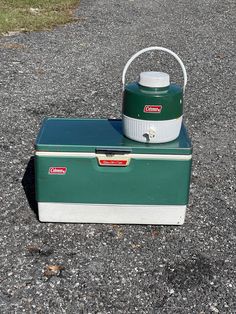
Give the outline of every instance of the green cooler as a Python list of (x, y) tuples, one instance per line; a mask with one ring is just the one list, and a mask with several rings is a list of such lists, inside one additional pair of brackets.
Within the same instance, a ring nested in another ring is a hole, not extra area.
[(40, 221), (45, 222), (109, 223), (122, 224), (165, 224), (180, 225), (184, 223), (186, 208), (188, 201), (191, 170), (192, 150), (191, 143), (183, 124), (178, 138), (172, 142), (157, 144), (135, 142), (125, 137), (122, 133), (122, 120), (49, 118), (44, 120), (35, 144), (36, 196)]

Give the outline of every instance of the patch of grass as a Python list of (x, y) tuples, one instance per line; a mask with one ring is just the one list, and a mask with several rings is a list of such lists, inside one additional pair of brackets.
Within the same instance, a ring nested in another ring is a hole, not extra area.
[(0, 0), (0, 34), (15, 31), (30, 31), (46, 29), (50, 29), (54, 26), (67, 23), (76, 19), (73, 16), (73, 11), (79, 3), (79, 0)]

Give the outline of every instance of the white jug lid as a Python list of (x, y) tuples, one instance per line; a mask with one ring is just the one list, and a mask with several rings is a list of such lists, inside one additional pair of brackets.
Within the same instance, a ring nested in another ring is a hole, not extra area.
[(162, 87), (166, 87), (170, 85), (170, 78), (168, 74), (163, 72), (160, 72), (151, 71), (147, 72), (141, 72), (139, 77), (139, 81), (138, 83), (142, 86), (156, 88)]

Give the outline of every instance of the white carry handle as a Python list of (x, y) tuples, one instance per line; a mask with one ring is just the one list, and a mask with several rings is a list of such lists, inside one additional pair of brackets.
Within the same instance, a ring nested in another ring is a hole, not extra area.
[(187, 82), (187, 73), (184, 65), (182, 61), (178, 56), (177, 54), (176, 54), (172, 51), (166, 48), (154, 46), (155, 47), (151, 47), (145, 48), (134, 54), (128, 61), (125, 66), (123, 72), (122, 77), (123, 91), (125, 88), (125, 78), (128, 68), (133, 61), (140, 55), (148, 51), (155, 50), (163, 51), (168, 53), (172, 55), (179, 63), (182, 69), (184, 78), (183, 91), (184, 93), (185, 91), (185, 90)]

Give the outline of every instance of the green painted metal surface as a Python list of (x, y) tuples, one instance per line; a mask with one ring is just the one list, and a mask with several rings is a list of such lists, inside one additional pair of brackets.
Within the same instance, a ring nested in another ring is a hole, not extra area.
[[(166, 120), (175, 119), (179, 117), (183, 114), (183, 91), (181, 87), (175, 84), (171, 84), (171, 85), (165, 88), (149, 88), (141, 86), (136, 82), (126, 85), (123, 97), (123, 114), (129, 117), (137, 119), (148, 120)], [(144, 108), (149, 105), (158, 105), (162, 107), (162, 108), (160, 113), (153, 113), (145, 112)]]
[[(135, 204), (158, 205), (184, 205), (188, 203), (189, 185), (191, 169), (191, 160), (156, 160), (147, 158), (149, 153), (156, 154), (188, 155), (192, 153), (191, 143), (183, 126), (178, 140), (164, 144), (149, 144), (137, 143), (127, 139), (121, 134), (122, 124), (121, 120), (104, 120), (56, 119), (46, 119), (43, 124), (35, 145), (38, 152), (96, 152), (104, 149), (113, 150), (129, 151), (136, 154), (145, 154), (145, 159), (131, 158), (130, 163), (127, 167), (103, 167), (99, 165), (96, 157), (66, 156), (35, 156), (36, 180), (36, 198), (38, 202), (92, 203), (97, 204)], [(50, 174), (50, 167), (60, 167), (66, 169), (65, 174)]]
[[(191, 160), (184, 161), (170, 160), (149, 160), (131, 159), (129, 166), (125, 167), (102, 167), (98, 165), (97, 158), (59, 157), (48, 157), (36, 156), (36, 189), (37, 201), (44, 202), (65, 202), (107, 204), (143, 204), (152, 205), (156, 204), (167, 205), (183, 205), (188, 203), (189, 185), (191, 164)], [(49, 175), (49, 167), (67, 167), (67, 172), (63, 175)]]
[(90, 119), (75, 119), (53, 118), (49, 118), (44, 120), (35, 144), (35, 149), (38, 151), (86, 152), (95, 152), (96, 149), (106, 148), (113, 149), (128, 150), (133, 153), (158, 154), (172, 154), (176, 155), (181, 154), (187, 155), (192, 153), (192, 146), (184, 125), (182, 125), (181, 131), (179, 137), (175, 140), (171, 142), (158, 144), (139, 143), (131, 140), (122, 135), (122, 120)]

